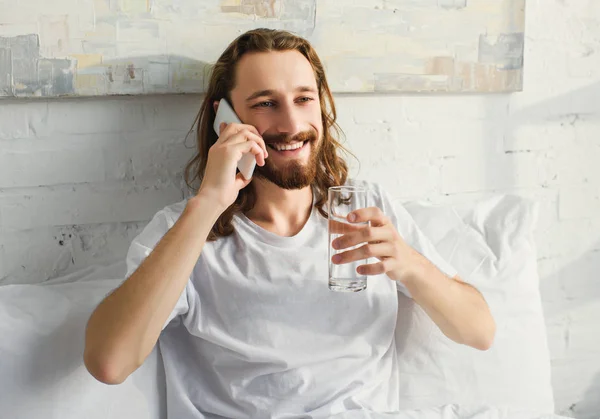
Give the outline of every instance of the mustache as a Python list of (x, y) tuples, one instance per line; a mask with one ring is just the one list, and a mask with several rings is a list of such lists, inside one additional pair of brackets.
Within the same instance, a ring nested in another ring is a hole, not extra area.
[(263, 139), (266, 144), (283, 143), (289, 143), (309, 141), (314, 142), (317, 138), (317, 134), (316, 130), (312, 129), (312, 130), (303, 131), (298, 133), (294, 135), (284, 134), (263, 134)]

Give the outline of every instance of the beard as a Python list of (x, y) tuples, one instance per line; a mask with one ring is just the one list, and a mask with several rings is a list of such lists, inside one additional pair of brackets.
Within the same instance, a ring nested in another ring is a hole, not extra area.
[(293, 136), (285, 135), (264, 135), (263, 138), (266, 144), (281, 143), (307, 142), (306, 146), (310, 146), (310, 154), (308, 162), (304, 164), (295, 159), (291, 159), (282, 167), (277, 167), (275, 163), (267, 158), (264, 166), (256, 166), (255, 171), (255, 175), (259, 178), (264, 179), (284, 189), (301, 189), (312, 184), (316, 178), (317, 172), (318, 157), (322, 142), (318, 141), (317, 132), (313, 129), (301, 132)]

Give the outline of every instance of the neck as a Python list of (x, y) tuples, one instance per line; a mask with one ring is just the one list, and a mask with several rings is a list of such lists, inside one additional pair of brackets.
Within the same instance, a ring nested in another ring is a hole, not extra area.
[(256, 224), (269, 231), (278, 235), (288, 237), (297, 234), (305, 224), (310, 216), (312, 209), (312, 188), (308, 186), (304, 188), (295, 190), (286, 190), (264, 179), (255, 178), (249, 187), (253, 187), (256, 195), (256, 199), (254, 207), (249, 211), (245, 215)]

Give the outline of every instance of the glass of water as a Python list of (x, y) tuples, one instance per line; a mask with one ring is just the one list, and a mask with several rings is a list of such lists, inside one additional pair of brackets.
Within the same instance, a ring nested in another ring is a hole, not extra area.
[(359, 230), (368, 226), (368, 222), (355, 223), (351, 223), (347, 220), (347, 216), (350, 212), (367, 207), (367, 195), (368, 191), (364, 188), (352, 186), (338, 186), (328, 188), (328, 212), (329, 220), (328, 224), (329, 246), (329, 289), (334, 291), (351, 292), (356, 292), (366, 289), (367, 285), (367, 279), (366, 275), (360, 275), (357, 271), (358, 266), (366, 264), (367, 260), (365, 259), (343, 264), (334, 264), (331, 260), (333, 255), (351, 250), (359, 247), (363, 245), (362, 243), (355, 246), (337, 250), (332, 247), (332, 241), (341, 236), (348, 233)]

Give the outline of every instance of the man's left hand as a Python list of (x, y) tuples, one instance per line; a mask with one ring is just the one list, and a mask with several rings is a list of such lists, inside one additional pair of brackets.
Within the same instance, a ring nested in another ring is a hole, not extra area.
[[(337, 238), (332, 242), (332, 246), (336, 251), (363, 244), (358, 248), (339, 253), (332, 257), (332, 262), (336, 264), (343, 264), (366, 259), (371, 257), (377, 258), (380, 262), (358, 266), (357, 272), (364, 275), (377, 275), (385, 273), (389, 278), (402, 282), (408, 279), (411, 275), (415, 275), (424, 263), (424, 257), (417, 252), (404, 241), (389, 218), (377, 207), (371, 207), (357, 210), (348, 214), (347, 219), (351, 224), (350, 232)], [(337, 223), (331, 219), (329, 223)]]

